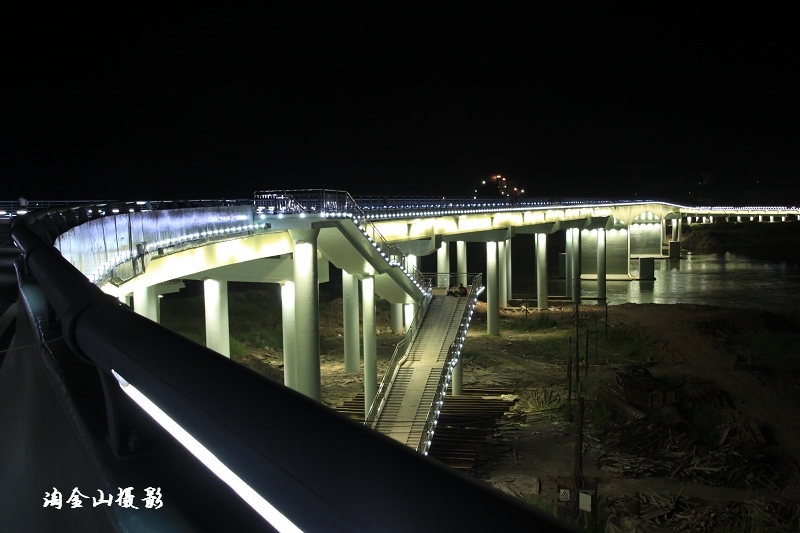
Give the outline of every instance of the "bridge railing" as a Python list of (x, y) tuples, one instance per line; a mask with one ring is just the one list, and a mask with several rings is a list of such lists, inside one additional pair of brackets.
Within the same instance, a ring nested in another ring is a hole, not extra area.
[(431, 445), (432, 440), (447, 390), (451, 380), (453, 369), (459, 362), (478, 296), (483, 291), (482, 274), (468, 274), (468, 280), (470, 288), (467, 298), (468, 302), (461, 319), (455, 341), (451, 344), (446, 361), (443, 367), (420, 440), (417, 446), (417, 451), (426, 455)]
[(377, 389), (376, 395), (366, 415), (364, 424), (370, 427), (374, 428), (379, 418), (385, 404), (391, 386), (394, 382), (400, 368), (407, 358), (410, 349), (419, 330), (419, 327), (427, 311), (430, 300), (430, 293), (427, 293), (416, 307), (416, 311), (413, 319), (410, 325), (408, 325), (404, 338), (397, 344), (383, 377)]
[(401, 267), (411, 279), (421, 287), (425, 287), (425, 280), (414, 265), (409, 262), (406, 256), (398, 246), (387, 241), (367, 215), (349, 193), (345, 191), (314, 189), (280, 190), (258, 191), (254, 192), (254, 203), (257, 214), (273, 215), (292, 214), (309, 214), (351, 218), (368, 239), (372, 242), (390, 263)]
[(166, 255), (208, 243), (263, 231), (269, 225), (254, 219), (251, 201), (231, 200), (195, 200), (178, 202), (170, 201), (112, 202), (92, 203), (39, 209), (20, 215), (40, 238), (58, 248), (64, 257), (94, 283), (119, 283), (129, 280), (145, 270), (152, 257)]
[(550, 207), (567, 207), (573, 205), (582, 205), (588, 203), (598, 204), (615, 203), (619, 200), (604, 200), (580, 198), (530, 197), (433, 197), (357, 196), (356, 200), (363, 211), (371, 218), (383, 215), (395, 215), (405, 213), (415, 213), (421, 211), (465, 211), (489, 209), (532, 209)]

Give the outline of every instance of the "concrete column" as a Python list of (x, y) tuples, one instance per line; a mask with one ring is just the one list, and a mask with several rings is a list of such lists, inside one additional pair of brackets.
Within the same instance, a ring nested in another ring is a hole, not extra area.
[(573, 291), (572, 297), (574, 302), (580, 303), (580, 282), (581, 270), (580, 259), (581, 255), (580, 250), (581, 230), (577, 228), (573, 228), (572, 247), (573, 248), (572, 261)]
[(513, 298), (512, 281), (512, 250), (511, 246), (512, 240), (508, 239), (506, 242), (506, 271), (507, 299), (509, 300)]
[(377, 361), (376, 348), (377, 344), (376, 339), (376, 319), (374, 291), (374, 277), (365, 275), (362, 279), (362, 297), (363, 331), (364, 373), (363, 379), (364, 383), (365, 403), (365, 418), (368, 413), (377, 391)]
[(404, 304), (404, 326), (406, 331), (408, 331), (413, 321), (416, 309), (416, 305), (412, 303), (413, 304)]
[(543, 233), (535, 233), (536, 259), (537, 295), (538, 310), (546, 310), (549, 308), (548, 301), (548, 282), (547, 261), (546, 246), (547, 234)]
[(360, 339), (359, 316), (359, 300), (358, 279), (342, 269), (343, 322), (344, 332), (344, 351), (345, 367), (344, 371), (346, 374), (360, 372)]
[(403, 332), (403, 303), (392, 303), (391, 306), (391, 325), (392, 333), (397, 334)]
[(466, 241), (456, 241), (457, 267), (457, 272), (459, 273), (458, 280), (459, 283), (467, 286), (468, 282), (467, 277), (467, 266)]
[(626, 257), (627, 273), (629, 277), (631, 274), (630, 266), (631, 254), (631, 224), (626, 227)]
[(207, 279), (203, 281), (204, 291), (206, 342), (207, 347), (225, 356), (230, 358), (230, 346), (228, 300), (228, 288), (227, 281), (221, 280)]
[(663, 248), (666, 232), (666, 220), (662, 218), (661, 223), (660, 242), (659, 251), (660, 249), (660, 254), (663, 255)]
[(297, 390), (309, 397), (319, 401), (321, 396), (319, 337), (319, 311), (317, 241), (319, 230), (315, 229), (289, 230), (294, 243), (294, 260), (295, 306), (297, 361)]
[(682, 239), (682, 218), (678, 218), (680, 219), (677, 219), (677, 240), (680, 242)]
[(437, 251), (437, 287), (445, 287), (445, 288), (449, 286), (449, 275), (450, 271), (449, 260), (449, 242), (443, 241), (440, 247)]
[(508, 281), (507, 277), (506, 246), (506, 241), (500, 241), (497, 243), (498, 249), (498, 260), (499, 282), (499, 307), (504, 308), (508, 307), (507, 296), (508, 292), (507, 281)]
[(415, 255), (409, 254), (406, 257), (406, 267), (410, 274), (411, 273), (417, 270), (417, 258)]
[(158, 322), (159, 316), (159, 300), (155, 286), (148, 287), (142, 287), (135, 289), (133, 293), (134, 303), (134, 311), (139, 314), (155, 322)]
[(487, 242), (487, 278), (486, 282), (487, 298), (487, 335), (492, 336), (499, 336), (499, 284), (497, 263), (498, 259), (497, 248), (497, 242)]
[(606, 299), (606, 234), (604, 229), (597, 229), (597, 283), (598, 299)]
[(284, 385), (294, 390), (297, 390), (297, 345), (296, 341), (297, 335), (295, 313), (295, 287), (293, 281), (285, 280), (281, 282), (282, 328), (284, 375)]
[(565, 263), (566, 261), (565, 270), (565, 296), (568, 298), (572, 298), (572, 289), (573, 261), (572, 257), (574, 252), (572, 244), (572, 238), (573, 236), (571, 228), (565, 231), (565, 250), (566, 254)]
[(459, 358), (459, 359), (452, 372), (451, 389), (451, 393), (455, 395), (463, 395), (463, 365), (462, 363), (463, 353)]
[(679, 219), (672, 219), (671, 222), (671, 240), (673, 241), (677, 240), (677, 223)]

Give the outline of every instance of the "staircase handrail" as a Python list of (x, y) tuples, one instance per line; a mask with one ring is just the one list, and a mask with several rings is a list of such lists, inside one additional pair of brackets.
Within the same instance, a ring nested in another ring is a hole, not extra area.
[(442, 369), (435, 393), (431, 403), (421, 437), (416, 449), (420, 453), (427, 455), (429, 450), (447, 390), (450, 383), (454, 367), (458, 364), (478, 297), (484, 288), (482, 282), (482, 274), (477, 274), (472, 278), (468, 295), (467, 305), (464, 310), (456, 335), (455, 341), (451, 343), (446, 361)]
[(375, 428), (384, 406), (390, 390), (395, 380), (400, 368), (408, 358), (409, 351), (417, 335), (420, 326), (427, 312), (432, 295), (428, 291), (417, 306), (413, 320), (407, 329), (403, 339), (397, 344), (374, 398), (365, 418), (364, 424), (370, 427)]

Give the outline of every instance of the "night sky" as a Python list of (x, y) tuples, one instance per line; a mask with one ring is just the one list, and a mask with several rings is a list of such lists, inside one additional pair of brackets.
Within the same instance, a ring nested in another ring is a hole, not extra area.
[(10, 13), (2, 21), (3, 100), (0, 121), (0, 173), (4, 198), (110, 199), (250, 197), (255, 189), (310, 188), (346, 189), (355, 194), (423, 194), (470, 195), (482, 179), (499, 173), (525, 187), (528, 196), (635, 196), (682, 200), (752, 201), (760, 196), (782, 203), (799, 203), (798, 110), (800, 51), (790, 13), (731, 8), (700, 11), (694, 7), (610, 11), (546, 8), (504, 9), (457, 4), (435, 10), (403, 4), (331, 4), (326, 8), (233, 8), (220, 4), (197, 2), (174, 8), (61, 11), (36, 10)]

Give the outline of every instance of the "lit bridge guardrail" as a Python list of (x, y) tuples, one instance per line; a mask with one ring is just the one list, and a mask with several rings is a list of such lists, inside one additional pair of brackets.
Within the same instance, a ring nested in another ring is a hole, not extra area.
[(70, 205), (56, 205), (23, 213), (15, 217), (13, 223), (24, 219), (39, 238), (59, 249), (64, 257), (94, 283), (101, 284), (110, 281), (117, 284), (130, 280), (145, 269), (151, 257), (166, 255), (208, 243), (260, 232), (268, 228), (268, 224), (254, 219), (251, 200), (193, 200), (182, 201), (93, 202)]

